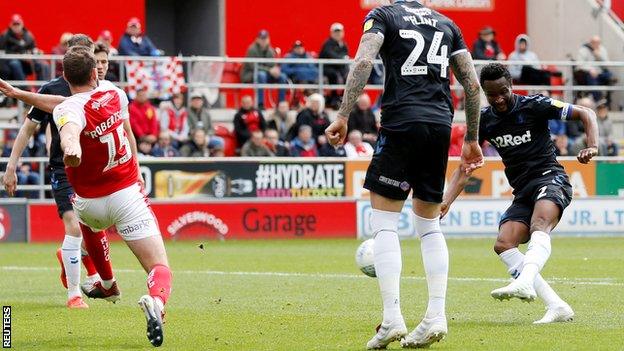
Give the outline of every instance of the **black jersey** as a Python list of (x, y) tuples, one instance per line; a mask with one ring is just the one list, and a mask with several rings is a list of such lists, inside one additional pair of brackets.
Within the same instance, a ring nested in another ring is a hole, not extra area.
[(553, 119), (566, 119), (572, 114), (572, 105), (540, 95), (524, 96), (514, 94), (515, 104), (509, 112), (504, 114), (499, 114), (491, 107), (482, 108), (479, 135), (481, 144), (484, 140), (489, 141), (496, 149), (500, 155), (505, 166), (505, 172), (510, 184), (514, 189), (514, 194), (525, 186), (530, 180), (551, 172), (564, 172), (564, 168), (556, 161), (555, 147), (550, 135), (548, 120)]
[[(31, 121), (39, 124), (45, 128), (46, 124), (50, 124), (51, 134), (50, 157), (50, 166), (54, 169), (64, 169), (63, 157), (63, 153), (60, 142), (60, 136), (58, 130), (51, 114), (33, 107), (29, 112), (28, 117)], [(43, 85), (38, 92), (44, 94), (66, 96), (66, 97), (71, 96), (71, 93), (69, 85), (61, 76)]]
[(397, 1), (395, 4), (374, 9), (365, 17), (364, 32), (383, 34), (384, 40), (380, 52), (385, 68), (385, 83), (382, 101), (382, 113), (381, 124), (383, 128), (390, 130), (406, 130), (405, 125), (417, 122), (451, 125), (454, 112), (450, 89), (449, 57), (467, 51), (461, 32), (454, 22), (445, 16), (414, 1)]

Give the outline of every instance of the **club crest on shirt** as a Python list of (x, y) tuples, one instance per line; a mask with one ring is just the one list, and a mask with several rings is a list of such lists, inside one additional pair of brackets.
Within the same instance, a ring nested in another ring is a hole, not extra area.
[(105, 106), (112, 100), (114, 96), (109, 91), (102, 96), (92, 102), (91, 108), (94, 110), (99, 110), (99, 108)]

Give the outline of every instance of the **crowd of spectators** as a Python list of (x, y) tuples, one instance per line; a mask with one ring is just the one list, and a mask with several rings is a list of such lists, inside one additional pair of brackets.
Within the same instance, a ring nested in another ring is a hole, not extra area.
[[(249, 157), (266, 156), (296, 156), (305, 157), (324, 156), (353, 158), (372, 155), (380, 126), (371, 98), (365, 93), (361, 96), (349, 119), (348, 137), (343, 147), (335, 148), (329, 145), (323, 133), (331, 121), (325, 108), (336, 109), (340, 103), (340, 90), (328, 89), (326, 96), (306, 90), (302, 104), (291, 104), (286, 98), (286, 89), (280, 88), (273, 108), (265, 108), (266, 93), (258, 88), (256, 96), (245, 95), (240, 101), (240, 108), (233, 116), (232, 134), (238, 155)], [(198, 92), (188, 94), (189, 107), (185, 106), (188, 97), (177, 93), (168, 101), (151, 101), (146, 90), (139, 89), (134, 100), (129, 104), (130, 120), (142, 157), (168, 157), (223, 156), (226, 142), (222, 136), (216, 135), (206, 98)], [(526, 34), (517, 35), (514, 51), (506, 55), (497, 41), (495, 30), (489, 26), (482, 29), (472, 47), (473, 58), (481, 60), (509, 60), (521, 63), (508, 66), (516, 85), (549, 85), (554, 72), (550, 69), (534, 64), (540, 57), (530, 48), (531, 40)], [(329, 84), (344, 84), (348, 73), (348, 64), (325, 64), (321, 78), (317, 64), (288, 62), (280, 64), (262, 62), (258, 64), (244, 63), (239, 74), (242, 82), (263, 84), (318, 83), (320, 78)], [(139, 18), (130, 18), (116, 49), (110, 30), (103, 30), (96, 40), (108, 48), (112, 55), (147, 56), (158, 56), (163, 54), (144, 33)], [(610, 60), (607, 51), (599, 37), (595, 36), (579, 48), (576, 59), (578, 63), (574, 79), (580, 84), (595, 85), (608, 85), (616, 82), (609, 69), (592, 66), (591, 62)], [(329, 35), (318, 52), (308, 51), (301, 40), (297, 40), (283, 57), (295, 59), (323, 58), (330, 59), (349, 59), (349, 50), (345, 42), (344, 25), (334, 22), (329, 29)], [(592, 91), (578, 97), (578, 103), (595, 109), (599, 117), (601, 155), (618, 155), (618, 142), (612, 138), (612, 125), (609, 116), (610, 96), (599, 91)], [(0, 49), (8, 53), (41, 53), (36, 47), (34, 35), (26, 28), (21, 15), (12, 15), (8, 29), (0, 37)], [(573, 154), (584, 145), (582, 124), (575, 122), (551, 121), (551, 132), (560, 155)], [(49, 77), (49, 66), (38, 60), (0, 60), (0, 77), (15, 80), (25, 80), (26, 76), (34, 73), (38, 79), (45, 80)], [(282, 56), (280, 50), (272, 46), (269, 31), (261, 29), (247, 50), (246, 57), (269, 59)], [(63, 54), (67, 49), (67, 42), (72, 33), (63, 33), (52, 53)], [(370, 81), (379, 84), (383, 75), (382, 67), (376, 67)], [(490, 145), (483, 145), (486, 155), (496, 155), (495, 151)], [(451, 145), (450, 155), (457, 155), (460, 145)], [(117, 80), (115, 69), (110, 69), (108, 79)], [(54, 75), (62, 75), (62, 68), (57, 64)], [(453, 135), (460, 135), (463, 129), (456, 126)], [(10, 150), (10, 136), (2, 151)], [(30, 173), (24, 169), (27, 180)]]

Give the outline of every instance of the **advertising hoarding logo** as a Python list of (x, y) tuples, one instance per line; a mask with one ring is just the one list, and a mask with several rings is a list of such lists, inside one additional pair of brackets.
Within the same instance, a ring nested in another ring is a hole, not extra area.
[(0, 207), (0, 241), (6, 239), (11, 230), (11, 217), (7, 210), (4, 207)]
[(258, 197), (340, 197), (344, 196), (345, 189), (344, 180), (344, 164), (340, 163), (333, 164), (259, 164), (256, 173), (256, 189)]
[(221, 219), (210, 213), (202, 211), (193, 211), (191, 212), (187, 212), (176, 218), (167, 226), (167, 232), (173, 237), (179, 236), (184, 232), (183, 229), (195, 224), (200, 224), (206, 227), (214, 228), (221, 237), (225, 236), (229, 230), (228, 225)]

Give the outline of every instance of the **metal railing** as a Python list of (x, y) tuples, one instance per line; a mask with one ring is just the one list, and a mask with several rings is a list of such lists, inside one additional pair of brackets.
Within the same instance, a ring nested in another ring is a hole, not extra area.
[[(195, 56), (185, 57), (179, 56), (178, 60), (183, 63), (187, 77), (192, 77), (193, 64), (202, 62), (219, 64), (234, 63), (244, 64), (249, 63), (253, 64), (254, 79), (253, 83), (231, 83), (198, 81), (200, 82), (187, 81), (188, 89), (202, 88), (231, 89), (252, 89), (256, 94), (258, 89), (311, 89), (322, 93), (326, 90), (345, 89), (345, 84), (328, 84), (323, 81), (326, 65), (350, 65), (354, 61), (347, 59), (301, 59), (279, 58), (270, 59), (260, 58), (244, 58)], [(616, 91), (624, 91), (624, 86), (620, 85), (615, 86), (605, 85), (596, 86), (584, 85), (575, 85), (573, 77), (575, 67), (580, 66), (605, 67), (622, 69), (624, 72), (624, 62), (619, 61), (599, 62), (553, 61), (497, 61), (502, 64), (507, 65), (556, 66), (563, 74), (565, 85), (517, 85), (513, 87), (518, 90), (562, 91), (569, 95), (574, 92), (599, 91), (611, 92)], [(286, 84), (257, 84), (257, 73), (259, 69), (259, 64), (315, 64), (318, 68), (318, 82), (311, 84), (290, 83)], [(123, 56), (111, 56), (109, 61), (119, 63), (119, 81), (113, 82), (122, 88), (128, 86), (124, 63), (128, 61), (163, 62), (170, 60), (170, 57), (145, 57)], [(61, 64), (62, 55), (27, 55), (5, 54), (0, 60), (18, 59), (29, 60), (46, 60), (50, 62), (51, 79), (54, 76), (56, 65)], [(37, 87), (45, 83), (45, 81), (32, 81), (9, 81), (10, 84), (21, 86), (33, 86)], [(478, 68), (494, 61), (474, 60), (475, 66)], [(366, 90), (383, 90), (383, 85), (367, 85)], [(455, 82), (451, 86), (452, 91), (460, 91), (464, 88)], [(374, 64), (382, 64), (381, 60), (376, 60)]]

